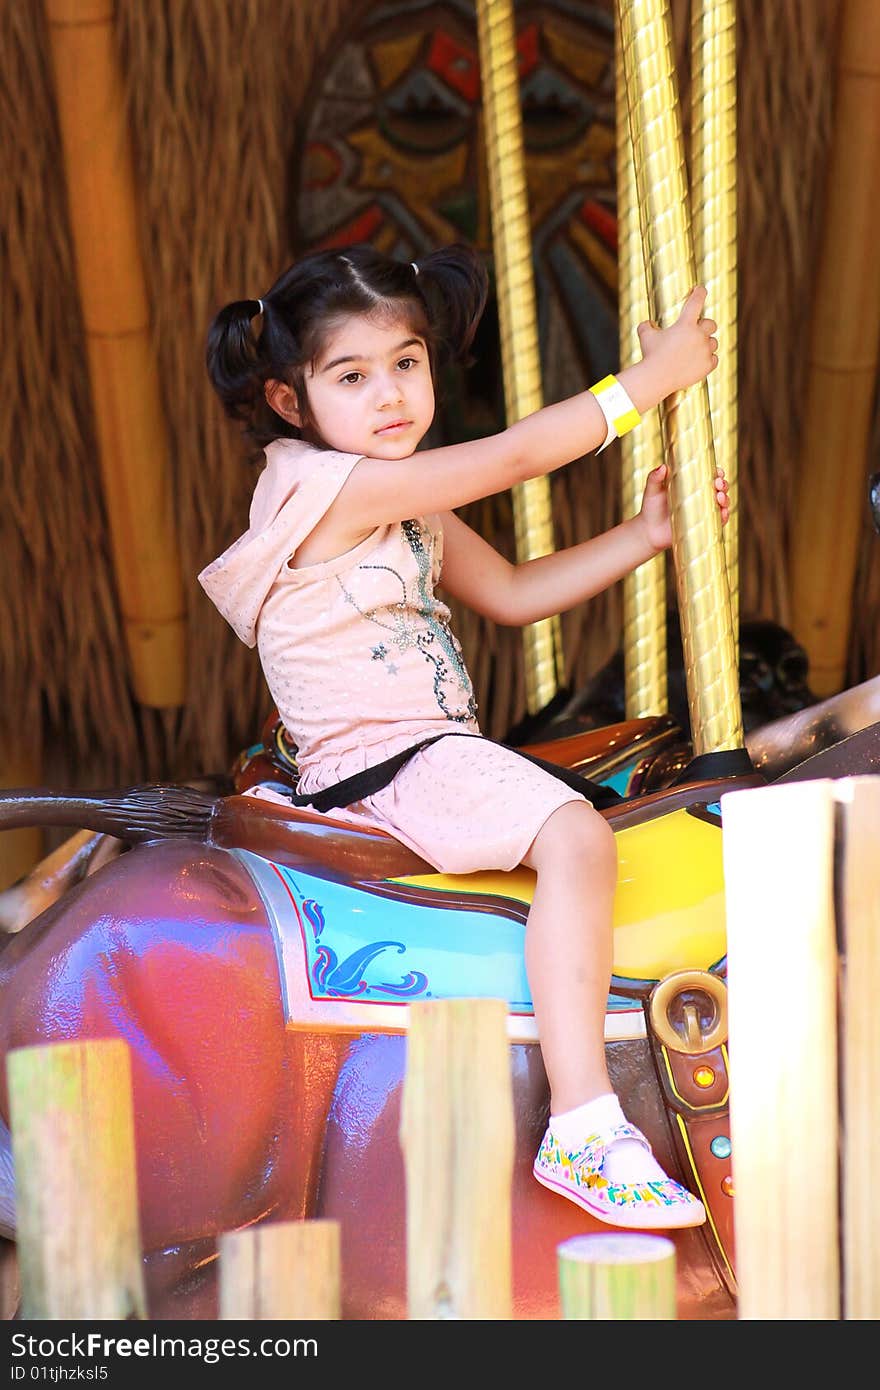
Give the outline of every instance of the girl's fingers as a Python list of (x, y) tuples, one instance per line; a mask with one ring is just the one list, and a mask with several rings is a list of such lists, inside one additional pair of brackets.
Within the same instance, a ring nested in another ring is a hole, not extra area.
[(694, 287), (687, 299), (680, 314), (681, 318), (689, 319), (693, 322), (699, 322), (701, 312), (706, 302), (708, 292), (706, 286), (699, 285)]
[(728, 498), (729, 485), (728, 481), (724, 475), (724, 471), (722, 467), (716, 465), (715, 474), (715, 480), (716, 501), (721, 511), (722, 520), (727, 521), (729, 514), (729, 496)]

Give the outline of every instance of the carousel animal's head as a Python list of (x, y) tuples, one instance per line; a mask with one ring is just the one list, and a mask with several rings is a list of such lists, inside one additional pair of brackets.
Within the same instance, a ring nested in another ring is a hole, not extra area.
[[(762, 619), (743, 619), (740, 624), (740, 688), (745, 732), (816, 702), (817, 697), (809, 686), (807, 653), (788, 630), (773, 621)], [(625, 720), (625, 685), (623, 652), (619, 648), (604, 666), (552, 717), (546, 729), (518, 728), (519, 735), (557, 737), (573, 731), (575, 725), (597, 727)], [(689, 731), (690, 724), (680, 624), (676, 610), (667, 611), (668, 714), (682, 731)]]
[(744, 729), (749, 730), (776, 718), (814, 704), (818, 698), (809, 686), (809, 663), (806, 651), (786, 629), (769, 620), (753, 619), (743, 621), (740, 627), (740, 683)]

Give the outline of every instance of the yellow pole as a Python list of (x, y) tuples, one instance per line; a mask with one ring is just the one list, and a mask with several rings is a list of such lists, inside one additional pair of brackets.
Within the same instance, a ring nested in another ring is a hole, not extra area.
[[(742, 711), (720, 518), (714, 495), (715, 460), (706, 383), (702, 381), (661, 406), (671, 476), (670, 489), (673, 546), (693, 747), (696, 755), (743, 747)], [(664, 327), (674, 322), (696, 281), (678, 95), (667, 0), (619, 0), (622, 48), (642, 230), (650, 258), (649, 297), (653, 300), (654, 318)]]
[(791, 571), (792, 627), (809, 655), (810, 683), (817, 696), (830, 696), (843, 688), (852, 622), (852, 594), (860, 532), (865, 520), (869, 464), (868, 453), (880, 349), (880, 258), (877, 247), (877, 220), (880, 191), (880, 7), (875, 0), (844, 0), (841, 9), (834, 119), (818, 270), (813, 296), (808, 370), (792, 532)]
[[(506, 412), (510, 423), (543, 407), (530, 228), (525, 172), (513, 8), (513, 0), (477, 0), (478, 32), (497, 293)], [(560, 619), (553, 617), (528, 626), (524, 632), (526, 691), (528, 713), (536, 713), (552, 700), (563, 681), (563, 664)], [(550, 481), (544, 476), (519, 485), (513, 493), (516, 552), (520, 562), (554, 552)]]
[[(625, 577), (623, 584), (623, 646), (626, 719), (635, 719), (667, 713), (668, 705), (666, 625), (666, 556), (660, 554)], [(645, 253), (640, 224), (629, 117), (621, 47), (619, 15), (615, 7), (616, 120), (620, 365), (640, 359), (637, 325), (649, 317)], [(648, 473), (663, 462), (664, 453), (659, 409), (654, 408), (643, 416), (640, 427), (621, 438), (622, 480), (622, 514), (624, 518), (637, 514)]]
[(255, 1226), (221, 1234), (218, 1242), (219, 1264), (219, 1320), (257, 1321), (262, 1320), (339, 1320), (341, 1315), (340, 1254), (340, 1225), (337, 1220), (312, 1220), (263, 1222)]
[(675, 1320), (677, 1316), (676, 1248), (672, 1240), (662, 1236), (619, 1231), (601, 1234), (572, 1236), (557, 1246), (557, 1266), (563, 1320)]
[[(840, 1271), (838, 1196), (839, 1123), (837, 990), (839, 965), (834, 918), (834, 783), (818, 780), (734, 791), (721, 796), (729, 994), (730, 1116), (739, 1319), (744, 1320), (833, 1320), (839, 1317)], [(769, 989), (784, 980), (785, 1012), (768, 1014)], [(803, 1200), (804, 1161), (809, 1156), (810, 1214), (805, 1220)], [(809, 1135), (808, 1155), (798, 1137)]]
[(730, 516), (723, 531), (733, 635), (738, 646), (739, 611), (737, 466), (738, 462), (737, 412), (738, 338), (737, 307), (736, 61), (736, 0), (694, 0), (691, 25), (692, 79), (691, 116), (691, 198), (695, 260), (698, 279), (708, 288), (705, 314), (719, 324), (719, 364), (708, 379), (708, 387), (715, 457), (730, 485)]
[(514, 1123), (506, 1001), (490, 998), (419, 1001), (411, 1005), (400, 1133), (406, 1171), (406, 1220), (408, 1319), (503, 1320), (512, 1318), (512, 1194)]
[(169, 460), (136, 214), (135, 176), (113, 22), (114, 0), (44, 0), (54, 69), (56, 97), (66, 170), (69, 208), (113, 560), (135, 695), (143, 704), (160, 707), (181, 705), (185, 697), (186, 654), (183, 583), (177, 545)]
[(880, 1019), (876, 1005), (880, 979), (880, 861), (876, 852), (877, 827), (880, 823), (880, 780), (873, 774), (834, 781), (835, 798), (842, 811), (844, 834), (840, 899), (842, 921), (837, 928), (844, 960), (840, 1009), (840, 1035), (843, 1108), (841, 1168), (843, 1183), (842, 1197), (844, 1297), (845, 1320), (876, 1320), (880, 1315), (880, 1213), (874, 1204), (864, 1202), (864, 1194), (873, 1187), (880, 1168)]
[(26, 1320), (118, 1320), (146, 1318), (139, 1217), (130, 1058), (127, 1044), (117, 1038), (73, 1043), (55, 1043), (14, 1049), (6, 1056), (22, 1289), (21, 1317)]

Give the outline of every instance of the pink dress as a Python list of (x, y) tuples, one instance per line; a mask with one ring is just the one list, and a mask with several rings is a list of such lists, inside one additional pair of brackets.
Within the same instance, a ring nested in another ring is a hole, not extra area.
[(511, 751), (481, 737), (471, 681), (450, 623), (450, 609), (434, 595), (442, 564), (443, 533), (438, 515), (380, 527), (348, 553), (322, 563), (294, 569), (290, 561), (340, 491), (361, 456), (321, 450), (287, 438), (270, 443), (251, 504), (248, 530), (198, 575), (200, 584), (245, 644), (258, 647), (263, 672), (278, 713), (296, 745), (300, 792), (314, 792), (379, 762), (422, 739), (446, 731), (467, 737), (447, 737), (414, 755), (387, 787), (346, 809), (332, 810), (333, 818), (383, 829), (445, 873), (466, 873), (482, 869), (510, 869), (519, 864), (549, 815), (564, 803), (583, 800), (577, 792)]

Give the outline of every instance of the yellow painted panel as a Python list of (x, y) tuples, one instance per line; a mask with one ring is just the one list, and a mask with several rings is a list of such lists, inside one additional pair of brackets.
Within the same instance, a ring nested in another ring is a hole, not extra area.
[[(614, 923), (614, 974), (633, 979), (660, 979), (671, 971), (686, 968), (709, 968), (726, 954), (722, 842), (721, 828), (681, 810), (617, 832), (619, 871)], [(410, 876), (395, 881), (426, 886), (442, 893), (493, 895), (531, 904), (534, 885), (533, 871), (520, 867), (510, 872), (483, 872), (465, 876), (435, 874)]]
[(544, 36), (550, 55), (563, 69), (576, 77), (588, 88), (597, 88), (611, 61), (610, 53), (584, 43), (573, 29), (545, 20), (543, 27)]
[(375, 44), (370, 48), (370, 58), (382, 90), (388, 90), (403, 72), (409, 68), (422, 41), (421, 32), (403, 38)]

